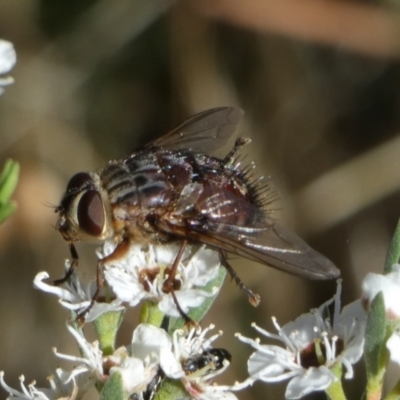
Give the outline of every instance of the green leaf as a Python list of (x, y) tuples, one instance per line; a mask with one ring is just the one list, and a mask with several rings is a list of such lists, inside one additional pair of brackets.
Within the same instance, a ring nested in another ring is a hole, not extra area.
[(16, 204), (10, 200), (18, 181), (19, 171), (19, 164), (9, 158), (6, 162), (2, 171), (0, 174), (0, 224), (11, 215), (16, 209)]
[[(188, 313), (188, 315), (193, 321), (200, 322), (205, 315), (211, 307), (216, 298), (223, 283), (226, 275), (226, 269), (221, 265), (219, 269), (217, 277), (213, 280), (203, 287), (197, 288), (210, 293), (217, 287), (218, 289), (215, 294), (211, 296), (206, 298), (203, 303), (199, 307), (191, 309)], [(185, 321), (181, 318), (177, 318), (170, 326), (169, 333), (173, 333), (175, 330), (180, 329), (184, 326)]]
[(392, 268), (393, 264), (399, 263), (400, 257), (400, 219), (399, 219), (392, 239), (389, 247), (385, 263), (384, 272), (386, 274), (390, 272), (392, 272)]
[(128, 396), (123, 389), (123, 380), (121, 374), (118, 372), (116, 372), (109, 376), (109, 377), (102, 389), (100, 395), (100, 400), (126, 400)]
[(9, 158), (6, 162), (4, 167), (0, 175), (0, 204), (4, 204), (8, 203), (16, 187), (18, 181), (19, 173), (19, 164)]
[(188, 394), (180, 381), (172, 381), (168, 379), (165, 379), (162, 384), (160, 388), (155, 395), (154, 400), (174, 400), (190, 398)]
[(93, 323), (98, 336), (99, 343), (104, 355), (109, 355), (113, 353), (115, 349), (115, 342), (117, 333), (123, 319), (124, 310), (119, 311), (111, 311), (103, 314), (98, 317)]
[(368, 376), (377, 374), (380, 369), (380, 357), (386, 334), (386, 317), (384, 300), (382, 292), (381, 292), (373, 299), (367, 318), (365, 337), (365, 357), (367, 373)]
[(373, 299), (367, 318), (364, 352), (365, 352), (365, 359), (368, 382), (367, 383), (367, 398), (380, 398), (383, 389), (384, 377), (388, 360), (388, 352), (385, 345), (387, 337), (387, 324), (383, 294), (381, 292)]

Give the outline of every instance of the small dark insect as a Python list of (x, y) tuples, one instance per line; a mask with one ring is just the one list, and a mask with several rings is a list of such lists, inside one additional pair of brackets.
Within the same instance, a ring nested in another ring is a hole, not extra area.
[(203, 351), (203, 352), (192, 356), (188, 358), (182, 362), (182, 368), (186, 375), (187, 376), (197, 374), (195, 375), (205, 376), (213, 371), (222, 369), (226, 364), (232, 362), (232, 357), (230, 353), (226, 350), (221, 348), (214, 348), (212, 349)]
[(265, 195), (267, 188), (251, 176), (249, 168), (241, 168), (238, 158), (240, 148), (250, 140), (242, 138), (237, 139), (233, 148), (223, 160), (206, 155), (225, 145), (232, 136), (244, 112), (239, 108), (223, 107), (204, 111), (193, 116), (168, 133), (122, 159), (109, 162), (105, 167), (97, 172), (81, 172), (71, 178), (61, 202), (55, 211), (60, 215), (56, 227), (69, 244), (73, 261), (69, 273), (56, 284), (67, 280), (79, 261), (74, 242), (81, 240), (102, 242), (113, 238), (118, 245), (113, 253), (98, 262), (96, 299), (103, 284), (102, 267), (104, 263), (124, 256), (131, 243), (166, 243), (178, 240), (182, 242), (181, 249), (164, 284), (164, 291), (174, 297), (178, 310), (185, 316), (177, 303), (173, 288), (175, 272), (186, 245), (190, 242), (202, 243), (218, 249), (224, 264), (237, 284), (247, 293), (252, 304), (257, 305), (260, 297), (247, 289), (226, 261), (226, 253), (233, 253), (295, 275), (312, 279), (331, 279), (339, 276), (339, 270), (325, 257), (311, 248), (301, 239), (269, 216), (266, 207), (268, 200)]
[(140, 393), (134, 393), (130, 395), (129, 400), (153, 400), (157, 392), (160, 388), (164, 380), (165, 376), (164, 372), (159, 368), (158, 372), (157, 372), (144, 391)]

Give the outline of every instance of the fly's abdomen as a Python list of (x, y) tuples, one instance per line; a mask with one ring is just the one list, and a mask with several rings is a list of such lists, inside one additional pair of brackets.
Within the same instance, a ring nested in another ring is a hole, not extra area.
[(243, 194), (236, 190), (229, 184), (222, 186), (210, 181), (204, 181), (202, 193), (196, 203), (196, 208), (201, 215), (211, 222), (216, 222), (220, 224), (246, 227), (259, 225), (263, 218), (263, 211), (255, 208)]

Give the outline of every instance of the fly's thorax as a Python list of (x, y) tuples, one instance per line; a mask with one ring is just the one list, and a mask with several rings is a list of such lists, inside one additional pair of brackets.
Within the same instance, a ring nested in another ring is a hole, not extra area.
[(93, 241), (103, 241), (113, 235), (109, 201), (107, 193), (101, 186), (99, 175), (91, 172), (82, 172), (76, 174), (70, 179), (65, 193), (60, 204), (55, 211), (59, 213), (59, 219), (56, 226), (66, 241), (72, 242), (80, 240)]
[(148, 152), (140, 152), (122, 161), (109, 163), (101, 173), (100, 177), (103, 187), (108, 194), (113, 214), (115, 219), (131, 220), (142, 213), (152, 209), (162, 207), (169, 203), (174, 194), (175, 190), (172, 184), (168, 181), (163, 168), (159, 163), (156, 155)]

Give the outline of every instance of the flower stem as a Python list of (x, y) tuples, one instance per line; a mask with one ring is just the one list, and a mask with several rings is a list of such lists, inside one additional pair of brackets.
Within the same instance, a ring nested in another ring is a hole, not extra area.
[(154, 326), (159, 327), (161, 326), (163, 319), (165, 315), (161, 312), (158, 306), (158, 304), (150, 301), (144, 301), (141, 309), (140, 316), (140, 323), (147, 323)]
[(331, 370), (338, 379), (338, 380), (334, 382), (326, 389), (326, 393), (329, 399), (332, 400), (346, 400), (346, 396), (343, 390), (342, 381), (341, 382), (342, 370), (342, 364), (338, 363), (340, 364), (335, 365)]
[(381, 399), (386, 369), (387, 364), (389, 356), (388, 352), (386, 348), (382, 347), (379, 361), (380, 367), (377, 374), (373, 375), (368, 378), (366, 389), (366, 400), (377, 400)]
[[(382, 398), (383, 387), (384, 383), (387, 366), (390, 356), (387, 346), (383, 345), (380, 350), (379, 365), (379, 369), (377, 374), (369, 378), (367, 384), (367, 393), (366, 400), (378, 400)], [(388, 340), (396, 330), (398, 326), (398, 322), (386, 322), (386, 329), (385, 338), (383, 342), (385, 345)], [(385, 398), (391, 400), (400, 400), (400, 379), (391, 391)]]

